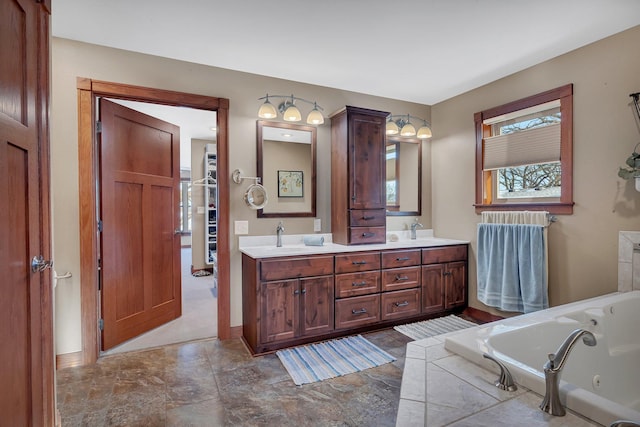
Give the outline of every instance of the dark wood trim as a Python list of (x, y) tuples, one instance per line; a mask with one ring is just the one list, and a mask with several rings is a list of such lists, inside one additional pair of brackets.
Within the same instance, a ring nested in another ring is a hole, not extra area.
[(95, 362), (99, 356), (98, 309), (98, 284), (97, 265), (98, 253), (96, 203), (97, 155), (93, 132), (95, 112), (95, 98), (101, 96), (215, 111), (217, 119), (218, 185), (221, 190), (219, 194), (219, 209), (221, 213), (218, 223), (218, 338), (223, 339), (231, 338), (230, 315), (230, 264), (229, 241), (229, 182), (228, 159), (228, 129), (229, 99), (200, 95), (94, 80), (87, 78), (77, 78), (78, 97), (79, 155), (80, 240), (82, 336), (82, 360), (84, 365)]
[[(418, 216), (422, 215), (422, 162), (423, 158), (422, 156), (423, 140), (415, 138), (410, 138), (394, 136), (386, 136), (386, 143), (391, 142), (399, 146), (399, 143), (410, 143), (417, 144), (418, 148), (418, 171), (417, 175), (418, 183), (417, 187), (418, 195), (418, 211), (401, 211), (401, 206), (387, 206), (386, 211), (386, 216)], [(396, 174), (398, 174), (400, 169), (400, 162), (399, 157), (396, 160)], [(399, 193), (399, 187), (398, 190), (398, 203), (400, 202)], [(386, 184), (385, 186), (385, 195), (386, 193)], [(400, 149), (397, 149), (399, 154)]]
[[(476, 141), (476, 155), (475, 212), (479, 213), (486, 210), (545, 210), (555, 214), (572, 214), (574, 205), (573, 198), (573, 84), (568, 84), (563, 86), (474, 114)], [(487, 182), (483, 168), (483, 151), (484, 147), (483, 140), (485, 133), (484, 120), (555, 100), (560, 100), (561, 119), (561, 150), (560, 154), (561, 160), (561, 196), (559, 202), (548, 202), (492, 204), (493, 197), (490, 193), (486, 198), (484, 191)]]
[[(50, 65), (50, 30), (51, 0), (43, 0), (37, 18), (37, 77), (38, 83), (36, 104), (37, 102), (38, 152), (39, 175), (38, 179), (40, 211), (40, 254), (47, 260), (53, 260), (52, 245), (51, 203), (50, 178), (51, 173), (50, 164), (50, 90), (51, 86)], [(54, 343), (53, 309), (54, 305), (52, 273), (49, 269), (41, 275), (41, 291), (40, 307), (42, 322), (40, 331), (42, 339), (40, 359), (42, 364), (42, 419), (43, 425), (50, 425), (55, 422), (55, 370), (53, 356), (55, 354)]]
[(479, 323), (486, 323), (504, 319), (504, 317), (496, 315), (471, 307), (468, 307), (463, 310), (462, 314), (470, 318)]
[(243, 334), (243, 326), (234, 326), (236, 327), (231, 327), (230, 333), (230, 337), (228, 338), (242, 338)]
[(70, 367), (80, 366), (84, 364), (84, 355), (82, 351), (77, 352), (69, 353), (64, 354), (56, 355), (56, 370), (62, 369)]

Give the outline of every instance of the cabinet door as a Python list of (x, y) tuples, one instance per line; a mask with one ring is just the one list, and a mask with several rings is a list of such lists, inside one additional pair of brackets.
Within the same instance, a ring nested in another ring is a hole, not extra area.
[(298, 278), (284, 281), (262, 282), (261, 318), (260, 320), (261, 342), (266, 343), (291, 339), (295, 337), (297, 333), (296, 328), (298, 324), (299, 308), (298, 304), (299, 298)]
[(324, 277), (304, 278), (300, 280), (300, 297), (301, 301), (300, 312), (300, 336), (306, 336), (318, 335), (329, 332), (334, 329), (334, 291), (333, 276), (326, 276)]
[(376, 117), (360, 114), (354, 114), (351, 119), (349, 133), (349, 148), (350, 152), (349, 161), (349, 175), (350, 209), (386, 209), (385, 184), (386, 169), (385, 164), (385, 135), (384, 131), (385, 119), (381, 117)]
[(445, 265), (443, 264), (435, 264), (422, 267), (422, 313), (427, 313), (441, 311), (444, 309), (444, 285), (443, 276)]
[(447, 309), (459, 306), (464, 306), (466, 303), (467, 284), (466, 277), (466, 264), (465, 261), (453, 262), (447, 264), (445, 274), (445, 308)]

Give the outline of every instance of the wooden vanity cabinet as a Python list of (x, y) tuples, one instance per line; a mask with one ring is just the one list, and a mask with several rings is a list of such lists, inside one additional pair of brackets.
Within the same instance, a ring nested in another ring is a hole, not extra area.
[(467, 302), (467, 245), (452, 246), (422, 249), (422, 313), (436, 313), (442, 311), (466, 306)]
[(380, 252), (369, 252), (340, 255), (335, 255), (335, 268), (336, 298), (335, 305), (336, 321), (335, 325), (336, 329), (347, 329), (376, 323), (380, 321), (380, 301), (381, 279), (380, 267), (381, 263)]
[(348, 106), (331, 116), (332, 148), (331, 152), (332, 168), (331, 194), (332, 200), (332, 226), (333, 242), (345, 245), (375, 243), (384, 243), (386, 239), (386, 198), (385, 183), (386, 173), (385, 150), (385, 130), (386, 118), (390, 113), (356, 107)]
[(461, 310), (467, 304), (467, 244), (437, 247), (360, 251), (356, 252), (255, 259), (243, 253), (243, 337), (253, 354), (261, 354), (282, 348), (431, 318)]
[(315, 256), (274, 258), (259, 260), (243, 255), (243, 335), (248, 344), (255, 353), (261, 353), (285, 346), (283, 343), (302, 338), (312, 337), (330, 333), (334, 330), (334, 293), (333, 256)]

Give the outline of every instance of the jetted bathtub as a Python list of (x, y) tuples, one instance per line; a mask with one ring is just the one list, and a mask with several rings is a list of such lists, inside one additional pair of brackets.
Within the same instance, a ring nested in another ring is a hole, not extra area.
[(568, 408), (607, 427), (614, 420), (625, 419), (640, 422), (640, 291), (615, 293), (548, 309), (478, 326), (446, 337), (445, 348), (485, 368), (498, 372), (496, 364), (482, 357), (486, 353), (501, 361), (509, 370), (517, 383), (541, 395), (545, 393), (543, 366), (548, 359), (548, 353), (554, 353), (571, 332), (579, 328), (591, 331), (598, 341), (595, 347), (586, 346), (580, 338), (570, 353), (561, 374), (560, 397), (563, 404)]

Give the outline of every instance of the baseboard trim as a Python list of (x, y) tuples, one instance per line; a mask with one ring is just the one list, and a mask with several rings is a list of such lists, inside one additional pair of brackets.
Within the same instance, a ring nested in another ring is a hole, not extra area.
[(56, 355), (56, 370), (71, 367), (80, 366), (84, 364), (83, 358), (83, 354), (82, 350), (77, 352), (69, 353), (64, 354)]
[(504, 319), (504, 317), (498, 316), (472, 307), (468, 307), (462, 312), (466, 315), (474, 319), (479, 322), (484, 323), (500, 320)]
[(230, 330), (230, 338), (241, 338), (243, 335), (243, 326), (237, 326), (235, 327), (231, 327)]

